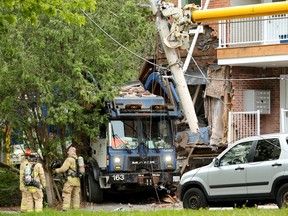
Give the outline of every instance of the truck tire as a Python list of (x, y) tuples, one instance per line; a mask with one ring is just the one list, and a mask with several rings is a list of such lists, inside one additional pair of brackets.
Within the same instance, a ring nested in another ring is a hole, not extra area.
[(287, 183), (283, 185), (282, 185), (278, 191), (276, 197), (276, 201), (277, 205), (279, 208), (283, 208), (288, 206), (288, 183)]
[(183, 201), (183, 207), (186, 209), (192, 209), (196, 210), (201, 208), (205, 208), (208, 206), (206, 198), (204, 194), (200, 189), (196, 188), (191, 188), (184, 194)]
[(103, 202), (103, 191), (100, 187), (99, 182), (95, 181), (94, 177), (92, 173), (89, 173), (87, 177), (87, 198), (88, 202), (99, 203)]

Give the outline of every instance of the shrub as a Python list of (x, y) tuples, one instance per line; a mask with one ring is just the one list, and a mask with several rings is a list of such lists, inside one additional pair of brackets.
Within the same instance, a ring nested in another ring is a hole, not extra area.
[(19, 175), (11, 170), (9, 169), (3, 168), (5, 169), (0, 169), (0, 206), (9, 206), (20, 205), (21, 201), (21, 193), (19, 189)]

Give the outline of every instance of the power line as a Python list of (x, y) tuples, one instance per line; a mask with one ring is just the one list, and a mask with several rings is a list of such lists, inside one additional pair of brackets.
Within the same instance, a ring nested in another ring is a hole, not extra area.
[(163, 69), (168, 70), (168, 69), (159, 65), (155, 64), (155, 63), (148, 60), (139, 55), (134, 52), (130, 50), (119, 42), (109, 34), (94, 21), (83, 9), (82, 11), (87, 18), (101, 31), (109, 38), (118, 45), (133, 55), (142, 60), (154, 66), (156, 66), (160, 68), (161, 69)]
[(210, 81), (208, 80), (223, 81), (250, 81), (267, 80), (288, 80), (288, 78), (272, 77), (268, 77), (252, 78), (238, 78), (240, 79), (230, 78), (226, 79), (220, 78), (208, 78), (203, 75), (203, 77), (201, 76), (196, 76), (188, 74), (185, 74), (185, 76), (188, 76), (194, 78), (200, 79), (204, 79), (208, 82)]

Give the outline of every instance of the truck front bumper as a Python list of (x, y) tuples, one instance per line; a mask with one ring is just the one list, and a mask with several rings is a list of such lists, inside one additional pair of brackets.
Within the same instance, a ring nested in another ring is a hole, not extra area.
[(152, 173), (114, 173), (108, 174), (109, 178), (107, 178), (108, 180), (107, 184), (137, 184), (140, 186), (149, 186), (158, 185), (163, 183), (170, 184), (174, 184), (179, 182), (180, 178), (180, 173), (172, 172), (156, 172)]

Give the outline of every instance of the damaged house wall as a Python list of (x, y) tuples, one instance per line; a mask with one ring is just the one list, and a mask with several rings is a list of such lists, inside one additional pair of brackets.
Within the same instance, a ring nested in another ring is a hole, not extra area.
[[(231, 90), (230, 82), (228, 81), (230, 74), (229, 67), (217, 65), (216, 53), (216, 49), (218, 45), (218, 40), (215, 36), (215, 32), (207, 26), (205, 26), (204, 34), (199, 35), (198, 41), (195, 49), (192, 55), (194, 59), (190, 63), (188, 73), (185, 77), (190, 90), (191, 98), (198, 98), (197, 100), (193, 100), (196, 112), (199, 122), (199, 127), (203, 126), (203, 116), (210, 131), (210, 136), (209, 145), (214, 146), (225, 145), (227, 138), (227, 131), (228, 113), (230, 110), (230, 88)], [(194, 88), (201, 86), (202, 92), (197, 92)], [(195, 77), (202, 77), (203, 83), (199, 82)], [(203, 104), (203, 110), (199, 109)], [(185, 59), (181, 60), (185, 62)], [(204, 75), (206, 79), (203, 79)]]
[(206, 88), (205, 101), (204, 99), (205, 105), (205, 111), (211, 130), (210, 145), (215, 146), (226, 144), (227, 138), (227, 132), (228, 124), (227, 126), (228, 118), (228, 114), (230, 110), (230, 92), (231, 86), (229, 80), (228, 82), (230, 72), (229, 67), (223, 66), (225, 67), (210, 66), (207, 73), (208, 81), (209, 81)]

